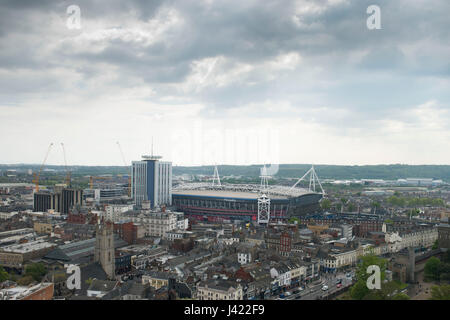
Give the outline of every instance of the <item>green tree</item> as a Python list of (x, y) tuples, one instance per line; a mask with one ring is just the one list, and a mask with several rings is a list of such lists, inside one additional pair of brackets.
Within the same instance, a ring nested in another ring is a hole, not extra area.
[(385, 273), (387, 264), (386, 260), (372, 254), (361, 257), (361, 261), (358, 266), (357, 271), (356, 269), (357, 282), (351, 289), (351, 295), (352, 299), (359, 300), (366, 299), (375, 300), (381, 297), (379, 290), (371, 290), (367, 288), (367, 279), (371, 275), (367, 273), (367, 268), (372, 265), (377, 265), (380, 267), (381, 279), (382, 282), (385, 278)]
[(441, 286), (432, 286), (431, 291), (431, 295), (432, 295), (430, 299), (433, 300), (450, 300), (450, 285), (443, 285)]
[(300, 222), (300, 220), (299, 219), (295, 217), (291, 217), (289, 220), (290, 225), (291, 224), (294, 224), (296, 221), (298, 225)]
[(35, 263), (28, 265), (25, 269), (25, 274), (26, 276), (30, 276), (36, 281), (40, 282), (45, 274), (47, 273), (47, 269), (44, 264), (40, 263)]
[(341, 207), (341, 211), (342, 213), (345, 209), (345, 205), (347, 204), (348, 199), (344, 198), (341, 198), (340, 200), (342, 205)]
[(331, 207), (331, 201), (328, 199), (323, 199), (320, 204), (322, 209), (326, 211), (330, 209)]
[(379, 209), (381, 206), (379, 202), (375, 201), (374, 200), (371, 204), (371, 206), (374, 210), (374, 213), (376, 213)]
[(0, 268), (0, 283), (5, 281), (9, 279), (9, 275), (4, 269), (1, 265)]
[(356, 210), (356, 206), (352, 203), (351, 202), (349, 203), (347, 208), (349, 212), (352, 212)]
[(424, 269), (424, 273), (426, 278), (431, 279), (438, 280), (439, 278), (440, 265), (441, 263), (439, 259), (435, 257), (431, 257), (426, 263)]
[(33, 277), (30, 275), (26, 275), (17, 280), (17, 282), (19, 285), (26, 286), (30, 284), (34, 281)]
[(368, 295), (370, 291), (367, 287), (366, 283), (362, 281), (358, 280), (353, 286), (350, 291), (351, 298), (355, 300), (361, 300), (366, 296)]
[(432, 248), (433, 250), (438, 249), (438, 240), (436, 240), (433, 245)]
[(407, 295), (403, 293), (399, 293), (395, 295), (392, 298), (392, 300), (410, 300), (410, 297)]
[(443, 256), (442, 258), (442, 262), (446, 263), (450, 263), (450, 250), (447, 250)]

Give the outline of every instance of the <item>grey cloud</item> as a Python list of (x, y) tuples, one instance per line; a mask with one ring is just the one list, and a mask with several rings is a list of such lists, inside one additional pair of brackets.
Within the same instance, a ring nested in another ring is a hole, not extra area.
[[(82, 19), (106, 21), (109, 27), (122, 27), (121, 17), (129, 15), (140, 21), (151, 19), (163, 8), (175, 7), (184, 21), (183, 29), (172, 31), (170, 36), (148, 46), (116, 39), (108, 41), (104, 50), (93, 54), (90, 50), (72, 51), (71, 45), (57, 45), (49, 52), (48, 43), (40, 43), (37, 39), (42, 38), (55, 44), (64, 36), (72, 34), (62, 26), (55, 31), (45, 22), (50, 14), (58, 14), (64, 23), (65, 9), (72, 2), (64, 1), (56, 5), (53, 1), (37, 2), (8, 1), (1, 4), (0, 35), (0, 47), (5, 48), (0, 55), (0, 67), (6, 70), (17, 68), (29, 69), (31, 73), (47, 74), (46, 69), (63, 68), (66, 72), (81, 73), (85, 80), (94, 79), (110, 66), (117, 69), (121, 78), (105, 85), (105, 91), (109, 86), (132, 87), (138, 83), (155, 87), (159, 99), (166, 95), (179, 95), (189, 101), (195, 100), (206, 105), (203, 116), (221, 116), (221, 110), (251, 103), (289, 99), (293, 105), (327, 105), (351, 110), (356, 118), (387, 117), (390, 108), (405, 108), (428, 100), (431, 88), (423, 87), (422, 77), (448, 78), (450, 70), (448, 56), (440, 50), (430, 50), (413, 55), (412, 62), (406, 59), (408, 47), (426, 40), (428, 45), (444, 46), (448, 50), (450, 23), (445, 12), (450, 12), (450, 4), (444, 0), (421, 1), (417, 2), (380, 0), (376, 2), (382, 9), (382, 30), (371, 31), (366, 28), (366, 9), (373, 1), (354, 0), (327, 7), (324, 11), (308, 13), (300, 16), (302, 27), (297, 26), (292, 19), (295, 12), (294, 1), (218, 1), (208, 4), (198, 1), (115, 1), (78, 1), (82, 11)], [(173, 90), (170, 84), (181, 84), (188, 78), (192, 61), (223, 55), (231, 63), (261, 64), (273, 59), (281, 53), (298, 52), (302, 58), (302, 64), (294, 71), (281, 72), (275, 79), (250, 82), (266, 71), (257, 69), (244, 77), (247, 82), (233, 82), (223, 87), (207, 87), (199, 92), (182, 92)], [(49, 90), (64, 90), (62, 86), (26, 83), (22, 87), (22, 92)], [(4, 95), (9, 90), (16, 95), (21, 93), (21, 86), (15, 82), (4, 81)], [(440, 90), (432, 97), (446, 103), (450, 101), (448, 96)], [(358, 62), (349, 57), (357, 51), (366, 52)], [(308, 82), (309, 71), (316, 68), (323, 70)], [(21, 35), (21, 43), (9, 42), (11, 34)], [(83, 94), (83, 83), (75, 82), (73, 86)], [(304, 101), (304, 95), (314, 96), (318, 101)], [(41, 80), (55, 84), (59, 79), (50, 79), (46, 76)], [(309, 1), (314, 4), (325, 5), (327, 1)], [(322, 80), (332, 82), (328, 87), (323, 87)], [(44, 21), (41, 26), (32, 25), (37, 20)]]

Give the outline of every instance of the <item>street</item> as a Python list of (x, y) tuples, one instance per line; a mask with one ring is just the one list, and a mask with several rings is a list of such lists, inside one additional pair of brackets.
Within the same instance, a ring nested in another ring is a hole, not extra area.
[[(315, 285), (313, 284), (307, 285), (304, 290), (296, 294), (293, 294), (285, 298), (287, 300), (315, 300), (320, 298), (324, 296), (327, 296), (341, 289), (337, 287), (337, 283), (335, 282), (339, 279), (342, 279), (342, 287), (346, 287), (351, 286), (352, 282), (351, 278), (347, 278), (345, 273), (338, 273), (336, 274), (323, 274), (321, 278), (321, 282)], [(328, 290), (324, 291), (322, 289), (324, 285), (328, 286)]]

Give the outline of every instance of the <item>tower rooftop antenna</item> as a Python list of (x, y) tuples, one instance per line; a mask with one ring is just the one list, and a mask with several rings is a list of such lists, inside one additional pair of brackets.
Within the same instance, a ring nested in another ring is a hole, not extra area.
[(162, 156), (154, 155), (153, 150), (153, 137), (152, 135), (151, 151), (151, 155), (142, 155), (142, 159), (145, 160), (158, 160), (162, 158)]

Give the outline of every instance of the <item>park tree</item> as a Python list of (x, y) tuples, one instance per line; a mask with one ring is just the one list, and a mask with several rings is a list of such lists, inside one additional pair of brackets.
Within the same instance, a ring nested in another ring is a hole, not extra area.
[(360, 300), (364, 299), (364, 297), (368, 295), (370, 291), (367, 287), (366, 282), (359, 280), (352, 286), (350, 293), (352, 299), (356, 300)]
[(435, 240), (435, 241), (432, 247), (433, 250), (438, 249), (438, 240)]
[(33, 283), (34, 280), (32, 276), (30, 275), (26, 275), (17, 280), (17, 282), (19, 285), (26, 286), (32, 283)]
[(444, 285), (440, 286), (432, 286), (431, 291), (431, 300), (450, 300), (450, 285)]
[(44, 264), (40, 263), (35, 263), (28, 265), (25, 269), (25, 274), (26, 276), (30, 276), (34, 279), (32, 280), (39, 281), (39, 283), (47, 272), (47, 269)]
[(439, 259), (435, 257), (431, 257), (426, 263), (424, 269), (424, 273), (426, 278), (436, 280), (440, 279), (439, 278), (440, 265), (441, 263)]
[(387, 260), (383, 259), (371, 254), (362, 257), (360, 262), (356, 271), (357, 280), (356, 284), (352, 287), (351, 291), (351, 295), (352, 299), (359, 300), (366, 299), (375, 300), (380, 297), (380, 292), (375, 292), (379, 290), (372, 290), (368, 289), (367, 284), (367, 279), (369, 278), (370, 274), (367, 273), (367, 268), (372, 265), (376, 265), (380, 267), (380, 277), (382, 282), (385, 278), (385, 273), (387, 265)]
[(9, 279), (9, 275), (4, 269), (1, 265), (0, 268), (0, 283), (5, 281)]
[(410, 297), (407, 295), (403, 293), (399, 293), (395, 295), (392, 298), (392, 300), (410, 300)]

